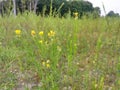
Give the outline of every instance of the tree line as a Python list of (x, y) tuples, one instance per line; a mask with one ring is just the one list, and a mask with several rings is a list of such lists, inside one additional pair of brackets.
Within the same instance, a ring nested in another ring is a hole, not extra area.
[[(21, 14), (25, 12), (25, 11), (29, 12), (33, 12), (37, 14), (38, 15), (54, 15), (54, 16), (58, 15), (62, 17), (62, 16), (66, 16), (67, 13), (70, 13), (71, 16), (74, 16), (74, 13), (79, 13), (78, 16), (80, 19), (82, 16), (86, 16), (88, 17), (92, 15), (94, 18), (99, 17), (100, 17), (101, 11), (99, 7), (93, 7), (92, 3), (88, 1), (80, 0), (0, 0), (0, 15), (4, 16), (2, 15), (5, 15), (3, 14), (8, 15), (12, 14), (17, 15), (19, 13)], [(110, 14), (109, 12), (107, 16), (120, 16), (117, 14), (118, 15), (114, 15), (117, 13), (111, 12)]]

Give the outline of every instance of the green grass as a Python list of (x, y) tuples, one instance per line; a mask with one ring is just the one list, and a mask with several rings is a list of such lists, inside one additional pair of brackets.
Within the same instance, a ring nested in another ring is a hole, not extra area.
[[(26, 90), (32, 89), (33, 90), (119, 90), (120, 88), (120, 18), (108, 18), (109, 22), (109, 25), (107, 24), (106, 19), (102, 18), (94, 19), (82, 19), (76, 20), (73, 18), (61, 18), (45, 17), (37, 16), (33, 14), (26, 14), (22, 15), (15, 16), (5, 17), (0, 17), (0, 90), (11, 90), (15, 89)], [(22, 30), (19, 36), (14, 33), (16, 29)], [(52, 30), (56, 34), (50, 37), (48, 34)], [(33, 36), (30, 34), (33, 29), (37, 33)], [(44, 32), (43, 36), (40, 36), (39, 34), (40, 30)], [(42, 43), (38, 42), (42, 39)]]

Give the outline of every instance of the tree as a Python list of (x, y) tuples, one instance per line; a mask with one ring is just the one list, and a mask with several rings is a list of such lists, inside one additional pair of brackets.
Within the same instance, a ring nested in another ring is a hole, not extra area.
[(88, 15), (88, 14), (93, 12), (94, 9), (92, 3), (91, 3), (87, 1), (76, 1), (78, 0), (70, 2), (70, 8), (72, 15), (74, 12), (78, 12), (79, 13), (79, 17), (82, 17), (84, 15)]
[(93, 15), (93, 19), (94, 18), (100, 17), (101, 11), (99, 7), (94, 7)]
[(119, 15), (120, 14), (113, 12), (115, 11), (112, 11), (108, 12), (109, 13), (105, 16), (112, 17), (118, 17)]
[(40, 0), (17, 0), (16, 5), (17, 3), (18, 10), (21, 12), (25, 12), (23, 11), (27, 10), (31, 12), (32, 11), (36, 13), (38, 2)]
[(4, 9), (4, 2), (2, 1), (0, 1), (0, 13), (3, 17)]
[[(100, 14), (100, 9), (101, 8), (97, 7), (94, 8), (91, 2), (86, 1), (82, 0), (7, 0), (2, 3), (0, 1), (0, 13), (4, 13), (8, 12), (7, 10), (8, 6), (9, 8), (10, 6), (9, 11), (13, 11), (13, 14), (16, 15), (19, 13), (21, 13), (25, 11), (26, 10), (31, 12), (35, 12), (36, 13), (37, 11), (37, 14), (42, 14), (43, 10), (45, 15), (53, 14), (53, 13), (57, 15), (58, 15), (59, 12), (59, 15), (64, 16), (66, 13), (71, 12), (72, 17), (74, 12), (80, 13), (77, 15), (80, 17), (84, 16), (82, 15), (90, 16), (88, 15), (93, 13), (95, 17), (99, 16)], [(10, 3), (9, 5), (8, 2), (12, 2), (12, 7)]]
[(12, 8), (11, 4), (11, 0), (0, 0), (0, 14), (3, 16), (5, 14), (9, 15), (11, 12), (11, 8)]

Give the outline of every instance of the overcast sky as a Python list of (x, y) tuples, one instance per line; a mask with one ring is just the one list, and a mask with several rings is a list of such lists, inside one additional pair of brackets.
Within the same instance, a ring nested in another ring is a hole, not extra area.
[(120, 0), (87, 0), (85, 1), (90, 1), (93, 5), (95, 8), (96, 6), (100, 7), (101, 11), (101, 14), (104, 15), (104, 13), (102, 3), (104, 4), (105, 8), (107, 13), (112, 10), (116, 13), (119, 13), (120, 15)]

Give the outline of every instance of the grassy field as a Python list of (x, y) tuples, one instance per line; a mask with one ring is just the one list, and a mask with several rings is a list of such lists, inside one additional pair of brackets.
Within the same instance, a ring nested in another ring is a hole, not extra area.
[(87, 19), (83, 18), (83, 19), (76, 20), (73, 18), (61, 18), (45, 17), (37, 16), (33, 14), (25, 14), (23, 15), (19, 15), (15, 17), (14, 16), (6, 17), (0, 17), (0, 90), (120, 90), (120, 18), (109, 18)]

